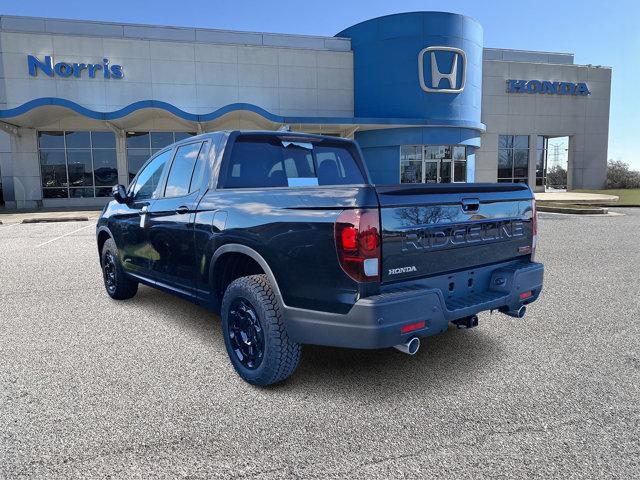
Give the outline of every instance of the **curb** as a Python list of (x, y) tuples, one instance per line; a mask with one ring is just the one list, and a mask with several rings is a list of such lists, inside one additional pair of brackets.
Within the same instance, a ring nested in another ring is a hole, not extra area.
[(61, 218), (53, 217), (27, 218), (22, 220), (21, 223), (25, 224), (42, 223), (55, 223), (60, 222), (83, 221), (87, 221), (90, 219), (87, 217), (79, 216), (77, 217), (65, 217)]
[(554, 207), (550, 206), (539, 206), (538, 204), (537, 209), (539, 212), (556, 213), (572, 214), (597, 215), (604, 215), (608, 214), (608, 208), (601, 207), (587, 208)]
[[(625, 205), (625, 204), (620, 205), (614, 204), (609, 204), (605, 207), (618, 208), (640, 208), (640, 205), (636, 204)], [(600, 206), (604, 206), (606, 205), (597, 205)]]

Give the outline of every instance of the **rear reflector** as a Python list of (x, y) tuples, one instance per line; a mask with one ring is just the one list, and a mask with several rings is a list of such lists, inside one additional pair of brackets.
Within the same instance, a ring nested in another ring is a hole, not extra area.
[(532, 291), (526, 291), (528, 292), (524, 292), (519, 295), (519, 298), (522, 300), (526, 299), (532, 296)]
[(401, 326), (401, 333), (403, 334), (407, 333), (424, 328), (426, 326), (426, 322), (424, 321), (419, 321), (421, 322), (417, 322)]

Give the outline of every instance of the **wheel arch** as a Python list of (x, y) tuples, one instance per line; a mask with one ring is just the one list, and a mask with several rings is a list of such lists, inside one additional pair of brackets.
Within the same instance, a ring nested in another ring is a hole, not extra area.
[(209, 273), (209, 277), (211, 281), (212, 289), (212, 293), (218, 301), (218, 304), (221, 305), (222, 299), (218, 297), (217, 287), (219, 283), (216, 277), (217, 267), (220, 267), (220, 261), (230, 254), (242, 255), (249, 258), (259, 266), (263, 273), (267, 275), (273, 290), (279, 300), (284, 307), (285, 304), (278, 283), (274, 274), (267, 262), (261, 254), (252, 248), (242, 244), (226, 244), (218, 248), (213, 255), (210, 264)]
[(110, 231), (106, 226), (98, 227), (97, 236), (97, 241), (98, 253), (101, 257), (103, 247), (107, 240), (114, 238)]

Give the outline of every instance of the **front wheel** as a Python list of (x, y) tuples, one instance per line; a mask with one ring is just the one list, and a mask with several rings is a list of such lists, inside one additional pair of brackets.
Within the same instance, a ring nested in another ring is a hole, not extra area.
[(115, 243), (112, 239), (108, 239), (104, 245), (101, 254), (101, 263), (105, 288), (110, 297), (114, 299), (121, 300), (132, 298), (137, 292), (139, 283), (127, 277), (119, 259), (118, 251)]
[(230, 359), (237, 373), (250, 384), (264, 386), (279, 382), (289, 377), (296, 370), (301, 354), (301, 345), (289, 339), (283, 319), (281, 306), (266, 276), (266, 274), (242, 277), (232, 282), (224, 293), (222, 305), (222, 322), (225, 345)]

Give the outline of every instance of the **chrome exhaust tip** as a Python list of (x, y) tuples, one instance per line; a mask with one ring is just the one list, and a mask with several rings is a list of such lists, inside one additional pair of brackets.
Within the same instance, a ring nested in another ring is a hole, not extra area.
[(521, 307), (516, 310), (509, 310), (501, 312), (509, 316), (517, 318), (522, 318), (525, 316), (526, 312), (526, 307), (527, 306), (523, 305)]
[(413, 337), (406, 342), (402, 344), (395, 345), (394, 348), (406, 354), (410, 355), (414, 355), (418, 352), (420, 345), (420, 341), (418, 337)]

